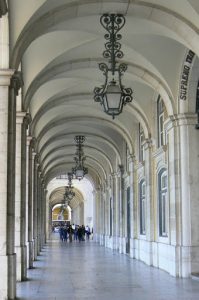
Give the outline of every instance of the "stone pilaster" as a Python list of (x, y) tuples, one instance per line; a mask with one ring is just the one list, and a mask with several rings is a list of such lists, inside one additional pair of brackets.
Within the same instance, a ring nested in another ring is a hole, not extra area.
[(45, 198), (46, 200), (45, 195), (46, 194), (45, 187), (45, 183), (43, 179), (42, 181), (42, 198), (41, 196), (42, 202), (42, 206), (41, 223), (41, 246), (43, 247), (46, 242), (46, 233), (45, 235), (46, 229), (45, 231), (46, 225), (45, 227), (46, 223), (46, 203)]
[(152, 141), (150, 140), (145, 140), (144, 144), (145, 156), (145, 172), (146, 192), (146, 239), (149, 241), (153, 240), (153, 234), (154, 230), (153, 225), (153, 216), (152, 212), (153, 212), (152, 192), (152, 146)]
[(118, 205), (117, 199), (118, 201), (117, 192), (117, 185), (116, 187), (117, 181), (117, 175), (118, 174), (114, 173), (112, 175), (112, 227), (113, 245), (113, 249), (117, 249), (117, 215)]
[(8, 138), (8, 92), (10, 83), (10, 79), (13, 74), (13, 70), (0, 70), (0, 164), (1, 168), (0, 169), (0, 181), (1, 185), (0, 194), (1, 203), (0, 208), (0, 218), (1, 222), (0, 239), (0, 264), (1, 268), (0, 277), (0, 294), (3, 300), (8, 297), (8, 290), (10, 285), (8, 285), (8, 280), (10, 272), (8, 264), (7, 241), (7, 237), (6, 233), (7, 229), (7, 178), (8, 170), (7, 168), (8, 150), (7, 142)]
[(153, 210), (152, 183), (153, 176), (152, 175), (152, 141), (150, 140), (146, 140), (144, 144), (145, 154), (145, 170), (146, 190), (146, 213), (145, 217), (146, 219), (146, 240), (149, 242), (146, 251), (146, 258), (145, 260), (148, 265), (152, 265), (153, 261), (152, 248), (152, 242), (154, 239), (154, 221)]
[(29, 257), (28, 266), (30, 269), (33, 268), (34, 253), (34, 249), (33, 230), (33, 189), (34, 169), (34, 161), (35, 153), (33, 152), (35, 141), (35, 140), (30, 137), (27, 138), (27, 142), (28, 162), (28, 181), (28, 200), (27, 198), (28, 204), (28, 246), (29, 250), (28, 257)]
[(16, 265), (15, 242), (15, 163), (16, 141), (16, 96), (18, 95), (18, 91), (21, 87), (23, 83), (22, 78), (20, 72), (15, 72), (11, 79), (11, 84), (9, 90), (8, 118), (8, 159), (7, 163), (8, 171), (7, 184), (8, 188), (7, 201), (7, 249), (9, 269), (8, 292), (8, 299), (15, 299), (16, 295)]
[[(48, 238), (52, 237), (51, 236), (52, 228), (52, 207), (50, 204), (48, 207)], [(73, 213), (71, 209), (71, 221), (72, 219), (72, 213)]]
[(124, 248), (125, 230), (125, 224), (124, 201), (125, 197), (124, 192), (124, 177), (123, 179), (124, 169), (122, 165), (120, 166), (119, 167), (119, 177), (120, 179), (118, 183), (119, 191), (119, 222), (120, 242), (119, 249), (120, 253), (122, 253), (124, 252)]
[(175, 259), (172, 261), (173, 265), (170, 273), (175, 276), (180, 276), (181, 271), (180, 262), (181, 251), (179, 247), (181, 243), (181, 237), (180, 233), (181, 229), (181, 219), (180, 182), (180, 140), (178, 122), (176, 116), (173, 116), (167, 119), (165, 123), (165, 127), (167, 135), (167, 154), (168, 176), (168, 184), (169, 214), (169, 221), (168, 219), (169, 227), (169, 232), (168, 232), (170, 243), (175, 250)]
[(182, 215), (181, 216), (181, 229), (179, 235), (181, 231), (181, 260), (182, 264), (181, 269), (182, 274), (179, 274), (183, 277), (190, 276), (191, 273), (199, 273), (199, 261), (198, 257), (199, 247), (199, 205), (198, 207), (199, 199), (198, 189), (199, 175), (199, 131), (195, 129), (195, 125), (197, 120), (196, 114), (183, 114), (178, 116), (177, 124), (179, 128), (180, 142), (180, 177), (181, 185), (180, 195), (181, 203), (180, 203)]
[(42, 205), (42, 188), (42, 184), (41, 171), (39, 165), (38, 166), (38, 176), (37, 183), (38, 181), (37, 188), (37, 242), (38, 240), (37, 247), (37, 253), (39, 256), (41, 249), (41, 223)]
[[(101, 242), (102, 230), (103, 225), (102, 220), (102, 216), (103, 212), (102, 207), (101, 190), (100, 187), (96, 189), (96, 193), (95, 196), (94, 201), (95, 202), (96, 197), (98, 200), (98, 208), (97, 225), (97, 231), (96, 230), (95, 234), (97, 233), (97, 240), (95, 236), (95, 239), (96, 241)], [(93, 206), (93, 214), (95, 210), (95, 209), (94, 205), (96, 204), (94, 202)], [(95, 222), (94, 221), (93, 219), (93, 226)]]
[[(46, 188), (44, 191), (44, 217), (45, 215), (44, 222), (44, 242), (46, 245), (47, 241), (47, 229), (48, 231), (47, 223), (48, 217), (47, 210), (48, 212), (47, 207), (48, 207), (47, 204), (48, 206), (47, 199), (47, 195), (48, 191)], [(52, 215), (51, 213), (51, 217), (52, 219)], [(51, 223), (52, 225), (52, 220)], [(51, 231), (52, 233), (52, 230)]]
[(17, 258), (16, 265), (17, 263), (17, 281), (21, 281), (22, 279), (22, 274), (21, 270), (22, 266), (22, 249), (21, 238), (22, 230), (21, 226), (22, 210), (22, 206), (21, 208), (22, 202), (22, 193), (21, 176), (22, 172), (21, 171), (22, 149), (22, 125), (24, 117), (26, 113), (24, 112), (17, 112), (16, 119), (16, 161), (15, 163), (16, 167), (15, 176), (16, 174), (15, 183), (15, 250)]
[(33, 182), (33, 232), (34, 250), (34, 260), (36, 260), (37, 256), (38, 243), (37, 238), (38, 235), (37, 230), (37, 211), (38, 187), (38, 169), (37, 171), (38, 165), (38, 157), (39, 156), (35, 155), (34, 160)]
[(99, 207), (98, 209), (98, 194), (96, 190), (94, 190), (93, 193), (93, 200), (94, 198), (93, 205), (93, 230), (95, 234), (98, 234), (98, 215), (97, 215)]
[(135, 218), (134, 214), (135, 208), (134, 193), (135, 195), (134, 186), (134, 168), (135, 156), (133, 155), (129, 155), (128, 159), (129, 173), (130, 191), (130, 207), (131, 215), (130, 213), (131, 221), (131, 230), (130, 247), (130, 255), (131, 257), (135, 257), (134, 236), (135, 228), (135, 224), (134, 222)]
[(23, 120), (22, 129), (21, 150), (21, 234), (20, 238), (21, 242), (21, 279), (26, 281), (27, 277), (27, 269), (28, 255), (27, 251), (28, 231), (28, 181), (27, 177), (28, 173), (28, 166), (27, 139), (27, 130), (30, 123), (31, 119), (29, 114), (26, 114), (25, 118)]

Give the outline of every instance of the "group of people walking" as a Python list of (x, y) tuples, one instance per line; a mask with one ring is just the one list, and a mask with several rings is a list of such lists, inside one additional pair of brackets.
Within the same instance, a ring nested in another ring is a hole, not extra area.
[(67, 241), (69, 238), (69, 242), (72, 242), (73, 240), (81, 242), (81, 241), (85, 241), (85, 239), (89, 240), (90, 239), (90, 235), (93, 233), (88, 225), (86, 227), (83, 225), (81, 226), (73, 224), (72, 225), (66, 226), (60, 226), (59, 230), (60, 240), (63, 241)]

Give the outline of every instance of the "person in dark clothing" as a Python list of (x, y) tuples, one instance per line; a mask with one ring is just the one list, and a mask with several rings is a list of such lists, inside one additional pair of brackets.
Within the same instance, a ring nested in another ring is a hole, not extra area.
[(67, 227), (64, 227), (63, 230), (63, 240), (66, 241), (67, 241), (68, 236)]
[(64, 239), (64, 228), (61, 226), (59, 230), (60, 238), (61, 241), (65, 240)]
[(69, 239), (70, 242), (72, 242), (73, 230), (71, 224), (68, 229)]

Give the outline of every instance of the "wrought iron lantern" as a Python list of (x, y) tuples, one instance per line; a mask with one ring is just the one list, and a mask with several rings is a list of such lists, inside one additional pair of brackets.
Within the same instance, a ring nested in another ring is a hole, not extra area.
[(64, 200), (67, 205), (68, 205), (71, 200), (72, 200), (75, 195), (75, 192), (73, 190), (72, 181), (73, 175), (72, 173), (68, 173), (68, 184), (65, 189)]
[(122, 114), (123, 106), (125, 105), (133, 100), (132, 94), (133, 92), (131, 88), (125, 88), (121, 80), (124, 73), (127, 69), (127, 64), (122, 63), (117, 66), (117, 62), (116, 59), (121, 59), (124, 55), (121, 49), (121, 45), (118, 41), (122, 39), (122, 35), (118, 33), (125, 24), (125, 17), (121, 14), (103, 14), (100, 19), (100, 22), (107, 32), (104, 36), (107, 41), (105, 44), (105, 49), (103, 53), (103, 57), (109, 59), (109, 66), (105, 63), (100, 63), (99, 68), (103, 73), (105, 77), (105, 83), (100, 87), (95, 87), (94, 92), (94, 100), (102, 105), (105, 112), (109, 115), (114, 119), (116, 115)]
[(76, 165), (73, 169), (72, 167), (72, 172), (76, 179), (80, 180), (88, 173), (88, 169), (84, 166), (84, 162), (86, 158), (84, 155), (83, 148), (84, 145), (83, 144), (85, 140), (85, 136), (75, 136), (76, 148), (76, 155), (74, 158)]

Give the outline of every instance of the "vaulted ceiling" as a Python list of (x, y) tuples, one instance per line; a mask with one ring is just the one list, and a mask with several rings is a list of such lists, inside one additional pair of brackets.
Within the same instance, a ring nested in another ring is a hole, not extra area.
[[(36, 146), (43, 172), (47, 181), (61, 173), (67, 173), (74, 164), (73, 158), (75, 151), (74, 136), (81, 134), (86, 136), (85, 148), (86, 162), (91, 177), (97, 182), (107, 178), (108, 174), (115, 172), (118, 165), (123, 163), (124, 144), (128, 145), (129, 153), (133, 155), (138, 123), (142, 125), (146, 138), (154, 135), (153, 121), (154, 109), (153, 104), (159, 93), (164, 99), (168, 114), (176, 113), (178, 109), (177, 100), (179, 81), (179, 76), (186, 51), (190, 48), (199, 56), (199, 42), (198, 38), (199, 26), (199, 7), (198, 0), (114, 0), (83, 0), (79, 1), (71, 0), (16, 0), (9, 0), (10, 26), (10, 43), (11, 47), (10, 58), (10, 67), (15, 69), (22, 68), (24, 82), (22, 110), (30, 112), (32, 120), (31, 127), (31, 133), (36, 139)], [(98, 67), (98, 63), (104, 61), (102, 54), (104, 47), (104, 30), (100, 23), (100, 16), (104, 13), (123, 13), (126, 18), (126, 23), (121, 32), (122, 36), (122, 50), (124, 54), (123, 62), (128, 63), (128, 69), (123, 78), (124, 85), (130, 87), (134, 90), (134, 99), (132, 103), (124, 107), (124, 112), (114, 120), (103, 112), (101, 106), (93, 101), (93, 90), (95, 86), (101, 86), (104, 82), (104, 78)]]

